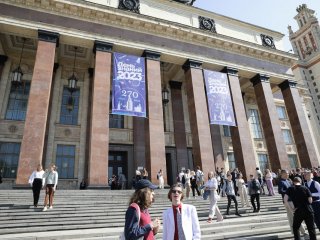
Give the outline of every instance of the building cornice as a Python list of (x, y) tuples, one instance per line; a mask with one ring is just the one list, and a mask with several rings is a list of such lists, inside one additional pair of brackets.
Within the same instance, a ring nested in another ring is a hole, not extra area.
[(289, 35), (290, 40), (294, 41), (297, 37), (298, 38), (303, 35), (308, 31), (311, 31), (311, 28), (314, 26), (318, 26), (319, 24), (318, 20), (317, 19), (311, 22), (309, 22), (300, 29), (297, 31)]

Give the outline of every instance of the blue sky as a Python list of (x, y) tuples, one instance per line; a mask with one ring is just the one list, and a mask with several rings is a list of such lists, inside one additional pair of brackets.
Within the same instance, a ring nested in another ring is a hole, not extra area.
[(294, 32), (298, 29), (297, 22), (292, 18), (297, 14), (296, 9), (300, 4), (306, 3), (308, 7), (316, 11), (316, 18), (320, 18), (320, 0), (307, 0), (303, 1), (299, 0), (270, 0), (266, 1), (256, 0), (196, 0), (194, 6), (213, 12), (237, 19), (260, 26), (280, 32), (286, 35), (284, 39), (284, 47), (286, 51), (292, 49), (291, 45), (288, 39), (288, 33), (287, 26), (291, 25)]

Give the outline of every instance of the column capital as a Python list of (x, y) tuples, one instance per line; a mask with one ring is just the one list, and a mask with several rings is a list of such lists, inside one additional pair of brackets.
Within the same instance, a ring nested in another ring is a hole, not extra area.
[(92, 78), (94, 74), (94, 68), (88, 68), (89, 77)]
[(182, 82), (174, 81), (169, 81), (170, 88), (172, 89), (176, 89), (181, 90), (182, 84)]
[(278, 85), (282, 91), (288, 88), (296, 88), (297, 82), (295, 81), (289, 80), (285, 80), (280, 84)]
[(111, 43), (104, 42), (97, 40), (95, 40), (94, 45), (93, 52), (96, 53), (96, 51), (107, 52), (112, 52), (113, 46), (113, 44)]
[(59, 35), (60, 37), (59, 33), (51, 32), (39, 29), (38, 32), (38, 39), (42, 41), (56, 43), (56, 47), (59, 47)]
[(142, 57), (146, 57), (144, 58), (151, 60), (160, 61), (161, 53), (154, 51), (148, 50), (144, 50), (143, 55), (142, 53)]
[(192, 68), (201, 69), (202, 69), (202, 62), (200, 61), (195, 60), (191, 59), (189, 59), (183, 64), (182, 69), (183, 67), (184, 71), (186, 71)]
[(0, 55), (0, 66), (3, 66), (7, 60), (8, 58), (8, 57), (4, 55)]
[(228, 75), (237, 76), (238, 78), (238, 70), (234, 68), (228, 67), (224, 67), (222, 71), (220, 72), (227, 73)]
[(255, 86), (260, 83), (264, 82), (265, 83), (270, 83), (269, 80), (269, 76), (260, 74), (257, 74), (252, 78), (249, 80), (252, 82), (253, 86)]

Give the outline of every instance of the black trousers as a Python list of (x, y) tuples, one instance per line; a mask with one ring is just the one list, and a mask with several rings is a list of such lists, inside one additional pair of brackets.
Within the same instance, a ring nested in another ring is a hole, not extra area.
[[(259, 212), (260, 210), (260, 194), (252, 194), (250, 197), (252, 206), (253, 206), (254, 211), (258, 210)], [(255, 199), (257, 203), (257, 206), (255, 205)]]
[(302, 221), (305, 221), (309, 234), (309, 236), (310, 240), (316, 240), (316, 234), (314, 224), (314, 217), (313, 213), (310, 212), (305, 209), (296, 209), (293, 219), (293, 225), (294, 239), (296, 240), (300, 240), (300, 234), (299, 229), (301, 225)]
[(193, 197), (195, 197), (195, 190), (196, 190), (199, 197), (201, 194), (199, 190), (197, 185), (191, 185), (191, 186)]
[(314, 202), (313, 201), (312, 206), (314, 213), (314, 221), (318, 229), (320, 230), (320, 202), (318, 201), (319, 202)]
[(42, 186), (42, 179), (36, 178), (35, 178), (32, 185), (33, 195), (34, 202), (34, 206), (37, 206), (38, 204), (40, 193)]
[(229, 209), (231, 205), (231, 201), (232, 199), (235, 205), (236, 213), (238, 213), (238, 203), (236, 199), (236, 196), (234, 195), (227, 195), (228, 202), (227, 209), (227, 214), (229, 214)]

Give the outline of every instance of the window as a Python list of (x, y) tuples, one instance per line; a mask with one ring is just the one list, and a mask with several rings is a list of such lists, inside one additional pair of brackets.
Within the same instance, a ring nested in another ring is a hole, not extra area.
[(285, 107), (281, 106), (277, 106), (276, 109), (277, 107), (277, 111), (279, 119), (287, 119), (286, 111)]
[(316, 86), (316, 82), (313, 82), (313, 85)]
[(11, 86), (8, 104), (7, 107), (5, 119), (10, 120), (17, 120), (24, 121), (26, 116), (27, 106), (30, 89), (30, 82), (25, 82), (25, 84), (21, 86), (15, 87), (16, 86)]
[(311, 76), (311, 79), (314, 80), (314, 76)]
[(293, 154), (289, 154), (288, 157), (290, 166), (292, 169), (296, 169), (298, 167), (297, 160), (297, 156)]
[(59, 174), (59, 178), (74, 178), (74, 173), (75, 153), (75, 146), (73, 145), (57, 145), (56, 162), (57, 167), (58, 169), (57, 170)]
[(250, 119), (252, 129), (254, 137), (255, 138), (263, 138), (262, 130), (261, 127), (259, 117), (258, 110), (254, 109), (249, 109)]
[(264, 173), (266, 169), (270, 168), (269, 167), (268, 158), (267, 154), (258, 154), (259, 166), (260, 169), (262, 173)]
[(235, 160), (234, 153), (232, 152), (228, 152), (227, 155), (229, 165), (229, 169), (230, 171), (236, 168), (237, 166)]
[(224, 124), (223, 128), (224, 136), (227, 137), (231, 137), (231, 135), (230, 126), (225, 126)]
[(320, 95), (317, 95), (317, 98), (320, 99)]
[(312, 70), (309, 70), (309, 74), (312, 74)]
[(72, 110), (68, 110), (67, 108), (70, 95), (71, 97), (69, 90), (68, 92), (68, 88), (65, 86), (63, 90), (62, 102), (61, 107), (60, 118), (60, 122), (61, 124), (72, 125), (77, 125), (78, 123), (78, 117), (79, 103), (79, 99), (80, 91), (78, 90), (74, 91), (72, 95), (74, 100), (73, 101), (73, 108)]
[(17, 170), (20, 152), (20, 143), (16, 143), (0, 142), (0, 169), (2, 173), (2, 176), (6, 178), (15, 178)]
[(123, 115), (111, 114), (109, 116), (109, 128), (124, 128), (124, 117)]
[(315, 87), (315, 92), (318, 93), (320, 91), (316, 88)]
[(283, 129), (282, 131), (284, 140), (285, 142), (285, 144), (292, 144), (293, 142), (290, 130), (286, 129)]

